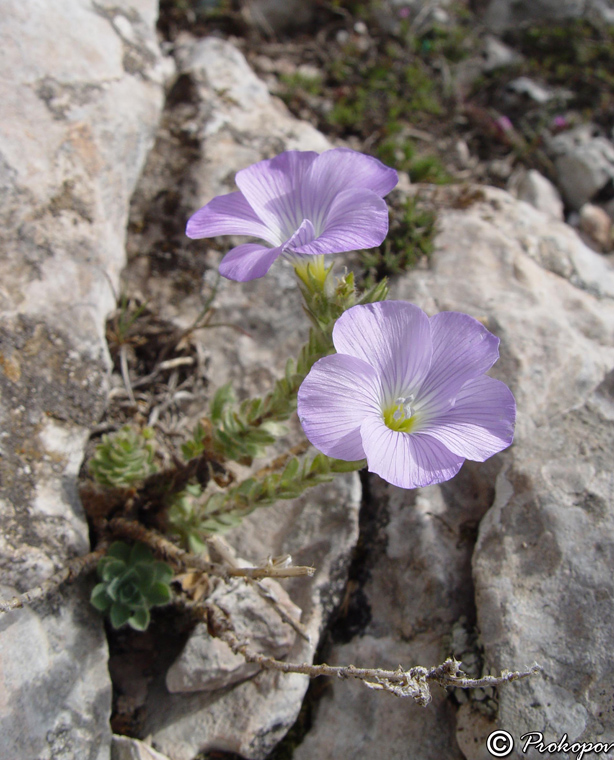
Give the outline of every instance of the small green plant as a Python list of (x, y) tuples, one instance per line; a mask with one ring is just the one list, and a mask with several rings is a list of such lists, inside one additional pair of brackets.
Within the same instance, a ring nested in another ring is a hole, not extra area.
[(111, 545), (106, 556), (100, 560), (97, 570), (101, 582), (94, 587), (90, 600), (92, 605), (101, 612), (107, 613), (112, 626), (116, 629), (126, 624), (138, 631), (144, 631), (150, 623), (150, 607), (167, 604), (171, 599), (171, 590), (169, 584), (173, 574), (172, 570), (166, 563), (155, 560), (150, 550), (143, 544), (137, 543), (132, 548), (119, 540)]
[(354, 471), (364, 466), (364, 460), (350, 462), (334, 459), (319, 453), (314, 456), (301, 459), (294, 457), (289, 458), (282, 472), (269, 472), (259, 477), (252, 477), (225, 491), (213, 493), (206, 499), (199, 484), (190, 485), (174, 498), (168, 512), (169, 531), (180, 538), (184, 547), (194, 553), (202, 553), (206, 548), (205, 539), (207, 535), (223, 533), (240, 524), (241, 520), (258, 508), (271, 505), (280, 500), (295, 499), (307, 489), (332, 480), (336, 474)]
[(95, 454), (89, 464), (90, 473), (98, 483), (104, 486), (114, 488), (127, 488), (143, 480), (156, 471), (153, 446), (148, 442), (153, 436), (153, 431), (147, 427), (139, 433), (127, 425), (113, 435), (103, 435), (102, 441), (96, 448)]
[(398, 274), (413, 267), (422, 256), (428, 256), (432, 253), (436, 228), (436, 215), (429, 209), (422, 206), (416, 198), (409, 198), (399, 206), (393, 208), (389, 236), (380, 247), (360, 252), (361, 262), (365, 270), (365, 284), (368, 286), (384, 277)]

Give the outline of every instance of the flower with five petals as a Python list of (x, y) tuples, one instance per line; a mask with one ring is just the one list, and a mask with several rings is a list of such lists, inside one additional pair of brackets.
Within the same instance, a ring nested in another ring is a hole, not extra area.
[(237, 192), (216, 197), (194, 214), (188, 221), (186, 233), (191, 238), (203, 238), (227, 234), (253, 236), (267, 243), (245, 243), (234, 248), (226, 254), (219, 267), (220, 274), (232, 280), (247, 281), (264, 276), (277, 258), (283, 254), (291, 256), (321, 255), (373, 247), (381, 244), (388, 232), (388, 211), (383, 197), (397, 185), (398, 173), (374, 158), (346, 148), (336, 148), (320, 154), (309, 151), (288, 151), (239, 171), (236, 176)]
[(316, 362), (298, 391), (298, 414), (305, 433), (312, 444), (326, 455), (348, 461), (367, 459), (368, 469), (394, 485), (406, 488), (427, 486), (448, 480), (458, 472), (465, 459), (483, 461), (512, 444), (516, 409), (514, 397), (505, 384), (484, 374), (498, 359), (499, 340), (479, 322), (466, 314), (444, 311), (430, 318), (418, 307), (401, 300), (353, 306), (339, 318), (333, 330), (333, 341), (337, 353)]

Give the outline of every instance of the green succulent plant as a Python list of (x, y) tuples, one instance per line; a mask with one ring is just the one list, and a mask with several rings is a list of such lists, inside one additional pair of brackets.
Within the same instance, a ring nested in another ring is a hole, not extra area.
[(138, 432), (128, 426), (124, 427), (112, 435), (103, 435), (102, 441), (97, 447), (94, 455), (89, 464), (90, 471), (97, 482), (104, 486), (115, 488), (125, 488), (143, 480), (157, 470), (154, 460), (154, 450), (152, 444), (148, 442), (153, 436), (151, 429), (145, 428), (142, 432)]
[(108, 614), (112, 626), (117, 629), (126, 624), (139, 631), (146, 630), (150, 621), (150, 607), (167, 604), (171, 599), (171, 590), (169, 584), (173, 574), (172, 569), (166, 563), (155, 560), (151, 551), (144, 544), (138, 543), (131, 547), (119, 541), (111, 545), (106, 556), (100, 560), (97, 570), (101, 582), (94, 587), (90, 600), (93, 606), (100, 611)]

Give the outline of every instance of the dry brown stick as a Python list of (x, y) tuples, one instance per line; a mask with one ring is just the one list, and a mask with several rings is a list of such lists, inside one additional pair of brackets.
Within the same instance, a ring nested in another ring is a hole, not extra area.
[(0, 601), (0, 612), (6, 612), (29, 605), (50, 594), (65, 582), (72, 582), (79, 576), (93, 569), (101, 558), (107, 553), (107, 543), (101, 542), (95, 550), (86, 555), (78, 556), (69, 561), (56, 573), (36, 587), (7, 601)]
[(122, 518), (115, 518), (108, 522), (108, 528), (112, 534), (147, 544), (151, 548), (161, 556), (185, 569), (194, 569), (226, 579), (230, 577), (244, 577), (250, 579), (257, 580), (268, 577), (281, 578), (304, 576), (312, 576), (315, 572), (315, 568), (304, 566), (282, 567), (228, 567), (223, 564), (214, 563), (196, 555), (184, 551), (155, 531), (145, 528), (142, 524)]
[(358, 668), (353, 665), (345, 666), (314, 665), (307, 663), (284, 662), (262, 654), (251, 649), (248, 644), (237, 636), (230, 619), (217, 605), (205, 601), (190, 606), (207, 621), (210, 633), (228, 644), (233, 653), (242, 655), (247, 662), (259, 664), (263, 668), (286, 673), (297, 673), (306, 675), (312, 678), (327, 676), (342, 678), (355, 678), (362, 681), (370, 688), (385, 690), (397, 696), (411, 697), (419, 704), (425, 706), (430, 700), (429, 682), (437, 683), (443, 687), (477, 688), (500, 685), (529, 677), (541, 671), (541, 667), (535, 664), (527, 671), (505, 671), (499, 676), (487, 676), (477, 679), (468, 678), (464, 675), (458, 675), (461, 663), (452, 658), (433, 668), (418, 666), (405, 670), (400, 667), (394, 671), (372, 668)]
[[(301, 622), (295, 619), (289, 615), (269, 588), (260, 581), (248, 577), (248, 580), (255, 588), (259, 594), (266, 602), (272, 606), (282, 621), (289, 625), (299, 635), (305, 640), (310, 642), (311, 638), (308, 632)], [(229, 567), (238, 568), (239, 566), (236, 558), (233, 556), (231, 547), (219, 536), (212, 536), (207, 539), (207, 542)]]

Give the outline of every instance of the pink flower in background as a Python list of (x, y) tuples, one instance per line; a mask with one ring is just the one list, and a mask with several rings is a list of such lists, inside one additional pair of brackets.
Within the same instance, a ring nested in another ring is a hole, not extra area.
[(469, 315), (455, 312), (442, 312), (429, 319), (421, 309), (407, 302), (390, 301), (352, 307), (339, 318), (333, 330), (333, 341), (337, 353), (317, 361), (298, 391), (298, 414), (305, 433), (312, 444), (326, 455), (348, 461), (366, 458), (369, 470), (396, 486), (412, 488), (440, 483), (453, 477), (466, 459), (482, 461), (512, 444), (516, 409), (513, 395), (504, 383), (484, 375), (498, 358), (499, 339)]
[(186, 233), (191, 238), (202, 238), (228, 234), (253, 236), (267, 243), (246, 243), (233, 248), (222, 260), (219, 270), (222, 275), (233, 280), (246, 281), (264, 276), (275, 260), (283, 254), (300, 255), (320, 255), (373, 247), (381, 244), (388, 232), (388, 211), (383, 197), (393, 189), (398, 181), (397, 172), (374, 158), (345, 148), (338, 148), (319, 154), (314, 152), (288, 151), (272, 159), (264, 160), (238, 172), (235, 179), (240, 191), (216, 197), (193, 215), (188, 221)]

